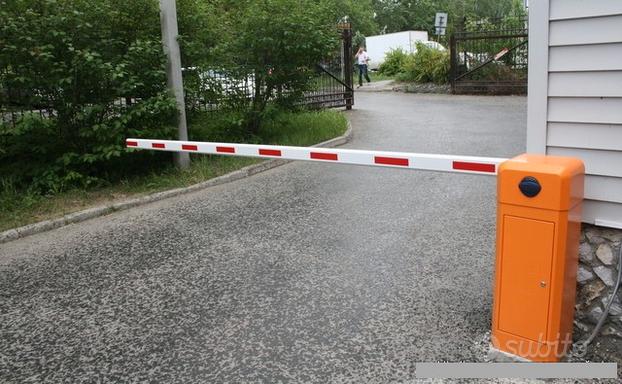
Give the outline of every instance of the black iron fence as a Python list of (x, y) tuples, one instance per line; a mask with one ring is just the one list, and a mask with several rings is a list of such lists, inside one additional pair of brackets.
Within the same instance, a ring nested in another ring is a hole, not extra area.
[[(186, 99), (186, 108), (190, 111), (215, 111), (227, 108), (238, 108), (242, 104), (248, 104), (255, 98), (258, 93), (264, 94), (267, 88), (265, 77), (272, 76), (272, 68), (266, 68), (259, 74), (240, 68), (189, 68), (184, 71), (184, 80)], [(301, 91), (297, 89), (295, 92), (283, 87), (273, 89), (270, 96), (271, 100), (289, 99), (296, 105), (311, 108), (328, 108), (351, 107), (353, 103), (353, 92), (350, 78), (348, 82), (347, 74), (340, 62), (336, 60), (331, 62), (325, 62), (312, 68), (300, 68), (308, 77), (307, 88)], [(263, 76), (265, 81), (255, 81), (259, 76)]]
[[(351, 108), (353, 104), (353, 72), (351, 51), (352, 47), (352, 35), (350, 23), (340, 23), (341, 43), (340, 49), (322, 63), (306, 68), (295, 69), (291, 74), (299, 80), (303, 79), (307, 84), (307, 88), (295, 87), (288, 89), (283, 86), (272, 90), (270, 99), (275, 100), (289, 97), (295, 105), (310, 108)], [(265, 77), (272, 75), (274, 68), (268, 67), (259, 72), (241, 67), (214, 67), (204, 68), (192, 67), (183, 69), (184, 84), (186, 99), (186, 108), (190, 111), (213, 111), (225, 108), (237, 108), (252, 101), (261, 91), (265, 91), (266, 84)], [(5, 73), (0, 73), (0, 125), (15, 127), (18, 122), (26, 116), (33, 115), (43, 118), (57, 118), (58, 114), (48, 96), (34, 89), (25, 94), (12, 89)], [(133, 95), (119, 95), (106, 104), (109, 113), (122, 114), (126, 108), (141, 100)], [(256, 81), (256, 76), (264, 76), (263, 81)]]
[[(59, 113), (51, 101), (51, 97), (40, 93), (36, 90), (32, 90), (29, 94), (19, 94), (13, 91), (13, 89), (5, 84), (1, 84), (0, 93), (0, 125), (5, 125), (11, 127), (15, 127), (18, 122), (26, 117), (34, 117), (46, 119), (58, 118)], [(119, 97), (108, 103), (108, 113), (115, 114), (119, 114), (126, 108), (140, 101), (140, 98), (130, 97)]]
[[(302, 76), (307, 86), (301, 93), (300, 87), (294, 87), (295, 91), (282, 87), (270, 90), (270, 100), (279, 100), (289, 98), (295, 105), (310, 108), (338, 108), (343, 107), (350, 109), (354, 103), (353, 82), (352, 43), (352, 33), (350, 24), (345, 22), (338, 25), (341, 32), (341, 45), (339, 50), (335, 52), (322, 62), (310, 68), (298, 68), (291, 72), (293, 79)], [(263, 68), (258, 73), (256, 68), (233, 67), (225, 68), (208, 67), (210, 68), (187, 68), (184, 72), (184, 81), (186, 97), (186, 107), (191, 111), (214, 111), (224, 108), (239, 107), (240, 103), (247, 104), (260, 94), (265, 94), (269, 76), (277, 75), (277, 70), (270, 67)]]
[(235, 106), (236, 103), (252, 100), (254, 94), (255, 82), (254, 76), (252, 72), (239, 69), (213, 68), (193, 68), (185, 68), (183, 73), (186, 101), (186, 108), (190, 111), (213, 111)]
[[(240, 69), (208, 68), (210, 69), (188, 68), (184, 70), (184, 81), (186, 100), (186, 107), (189, 112), (204, 111), (214, 111), (226, 108), (238, 108), (251, 102), (255, 96), (256, 87), (255, 76), (252, 72), (244, 71)], [(273, 100), (290, 96), (295, 105), (316, 109), (325, 108), (350, 108), (353, 104), (353, 97), (352, 80), (347, 78), (348, 72), (344, 71), (345, 67), (336, 62), (321, 64), (312, 69), (307, 69), (311, 78), (309, 82), (309, 87), (300, 94), (294, 95), (287, 89), (275, 89), (271, 98)], [(15, 95), (9, 88), (4, 88), (0, 97), (0, 123), (14, 127), (24, 116), (33, 115), (43, 118), (57, 118), (57, 111), (47, 102), (45, 97), (37, 97), (37, 95)], [(120, 113), (126, 108), (138, 102), (140, 98), (128, 97), (119, 97), (110, 103), (111, 109)]]
[[(352, 77), (348, 81), (347, 72), (344, 67), (339, 67), (335, 68), (325, 64), (317, 65), (316, 71), (316, 75), (312, 83), (313, 85), (308, 91), (304, 92), (303, 98), (300, 104), (312, 108), (338, 108), (342, 107), (351, 108), (353, 104), (353, 98)], [(352, 72), (350, 71), (350, 77)]]
[(452, 93), (516, 94), (527, 94), (528, 40), (528, 29), (526, 17), (513, 17), (494, 22), (485, 21), (469, 23), (465, 28), (470, 29), (453, 33), (450, 39), (451, 67), (450, 73)]

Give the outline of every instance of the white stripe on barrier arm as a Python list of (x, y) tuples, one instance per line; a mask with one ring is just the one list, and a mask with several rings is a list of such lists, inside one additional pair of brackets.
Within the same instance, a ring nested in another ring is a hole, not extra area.
[(127, 138), (126, 143), (127, 148), (167, 151), (254, 157), (325, 162), (422, 170), (496, 175), (499, 164), (508, 159), (502, 158), (413, 153), (329, 148), (303, 147), (247, 144), (161, 140), (141, 139)]

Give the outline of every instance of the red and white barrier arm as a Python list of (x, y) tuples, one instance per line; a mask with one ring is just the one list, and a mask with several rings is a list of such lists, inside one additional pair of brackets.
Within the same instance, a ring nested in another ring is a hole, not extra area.
[(127, 138), (126, 143), (127, 148), (180, 152), (271, 158), (325, 162), (423, 170), (496, 175), (499, 164), (508, 159), (500, 158), (463, 156), (377, 151), (329, 148), (303, 147), (246, 144), (159, 140)]

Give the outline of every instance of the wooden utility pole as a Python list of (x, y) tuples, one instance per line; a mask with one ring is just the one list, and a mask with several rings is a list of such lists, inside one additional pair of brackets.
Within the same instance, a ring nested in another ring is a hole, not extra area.
[[(178, 30), (176, 6), (175, 0), (160, 0), (160, 13), (162, 40), (163, 48), (167, 58), (167, 83), (170, 90), (174, 95), (176, 100), (178, 112), (178, 139), (184, 141), (188, 140), (183, 83), (179, 43), (177, 39), (178, 35)], [(179, 152), (175, 154), (175, 162), (177, 166), (183, 169), (188, 167), (190, 163), (189, 153)]]

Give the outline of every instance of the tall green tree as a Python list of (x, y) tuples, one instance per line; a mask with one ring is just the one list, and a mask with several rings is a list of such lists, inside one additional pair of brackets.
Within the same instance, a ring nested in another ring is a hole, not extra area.
[(448, 32), (451, 32), (455, 25), (465, 19), (482, 19), (502, 17), (506, 15), (523, 11), (523, 6), (521, 0), (398, 0), (373, 0), (373, 8), (376, 13), (376, 21), (380, 30), (386, 33), (396, 32), (406, 30), (423, 30), (433, 33), (435, 16), (436, 12), (448, 12)]
[(375, 18), (374, 13), (375, 12), (372, 0), (320, 0), (333, 23), (335, 23), (347, 16), (352, 24), (354, 32), (358, 32), (365, 36), (377, 34), (379, 32), (378, 25)]
[(281, 0), (266, 0), (262, 1), (240, 1), (234, 6), (229, 5), (227, 25), (231, 28), (230, 34), (218, 47), (219, 56), (224, 62), (238, 67), (253, 79), (253, 96), (247, 119), (247, 124), (251, 133), (256, 133), (269, 100), (275, 99), (277, 103), (290, 105), (301, 98), (304, 91), (309, 89), (316, 65), (323, 59), (333, 54), (336, 49), (337, 37), (336, 22), (328, 17), (329, 11), (324, 3), (308, 0), (301, 1)]
[(105, 173), (106, 165), (119, 164), (126, 151), (124, 147), (124, 137), (150, 134), (166, 136), (171, 133), (167, 124), (174, 117), (175, 105), (167, 93), (163, 54), (160, 40), (158, 3), (151, 0), (138, 0), (127, 2), (116, 0), (13, 0), (0, 2), (0, 106), (22, 110), (14, 124), (6, 124), (5, 111), (0, 122), (0, 173), (16, 179), (17, 183), (30, 184), (43, 191), (55, 191), (94, 182)]
[(224, 5), (217, 1), (187, 0), (177, 0), (177, 10), (180, 47), (183, 67), (192, 67), (219, 60), (215, 50), (223, 38), (227, 36), (227, 26), (223, 21), (227, 19), (224, 10)]

